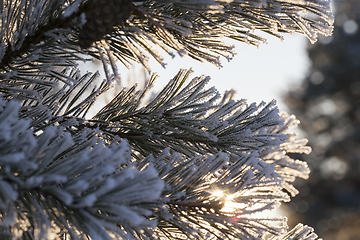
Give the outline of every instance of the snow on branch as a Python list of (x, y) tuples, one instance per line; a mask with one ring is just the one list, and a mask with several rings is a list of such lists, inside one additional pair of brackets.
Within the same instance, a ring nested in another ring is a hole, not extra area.
[(18, 119), (19, 103), (0, 99), (0, 140), (1, 144), (0, 165), (0, 200), (1, 224), (2, 232), (16, 239), (22, 239), (23, 235), (31, 234), (36, 239), (50, 239), (67, 235), (77, 239), (112, 239), (113, 237), (129, 239), (141, 229), (154, 228), (158, 224), (154, 218), (154, 210), (146, 205), (159, 199), (165, 184), (159, 178), (155, 169), (150, 167), (139, 172), (134, 166), (119, 167), (123, 164), (129, 162), (131, 151), (126, 141), (117, 141), (106, 147), (97, 137), (91, 137), (94, 131), (83, 132), (78, 136), (73, 137), (56, 127), (48, 127), (40, 134), (34, 134), (29, 127), (30, 120)]
[[(289, 196), (283, 192), (282, 178), (274, 170), (274, 166), (265, 164), (256, 151), (251, 154), (243, 153), (236, 156), (220, 152), (214, 155), (199, 155), (187, 158), (169, 148), (164, 150), (155, 158), (150, 154), (146, 158), (132, 159), (130, 148), (126, 141), (115, 140), (106, 147), (93, 135), (95, 130), (87, 129), (72, 136), (55, 127), (48, 127), (40, 134), (34, 134), (29, 127), (31, 120), (18, 120), (19, 104), (14, 101), (0, 100), (0, 127), (2, 147), (0, 162), (1, 168), (0, 195), (9, 196), (0, 206), (3, 215), (8, 217), (3, 219), (8, 234), (20, 238), (26, 231), (43, 239), (52, 236), (62, 236), (58, 229), (67, 229), (63, 235), (85, 239), (87, 235), (93, 238), (110, 239), (110, 235), (127, 239), (136, 238), (139, 231), (148, 236), (171, 239), (176, 236), (186, 236), (192, 239), (203, 239), (211, 237), (222, 238), (260, 237), (265, 234), (278, 236), (285, 233), (285, 218), (260, 217), (255, 214), (277, 208), (281, 202), (289, 201)], [(308, 230), (304, 229), (292, 233), (298, 236), (308, 235)], [(185, 97), (187, 91), (183, 89), (179, 95)], [(31, 215), (24, 215), (24, 209)]]
[(87, 53), (99, 59), (100, 55), (99, 49), (91, 47), (94, 42), (105, 40), (116, 57), (126, 65), (130, 62), (136, 61), (148, 67), (148, 53), (163, 65), (163, 58), (157, 50), (159, 47), (174, 56), (171, 51), (175, 50), (180, 55), (186, 54), (199, 61), (208, 61), (220, 67), (220, 56), (230, 60), (235, 53), (232, 45), (224, 41), (224, 37), (255, 45), (266, 41), (260, 31), (282, 38), (281, 33), (298, 33), (306, 35), (311, 42), (315, 42), (318, 34), (329, 36), (332, 31), (333, 18), (329, 0), (307, 0), (265, 1), (221, 0), (175, 1), (167, 0), (149, 1), (113, 0), (106, 3), (99, 0), (87, 1), (81, 0), (63, 1), (33, 1), (7, 0), (2, 3), (2, 14), (0, 30), (1, 43), (0, 48), (0, 74), (4, 71), (12, 70), (27, 69), (26, 73), (30, 74), (28, 68), (37, 68), (45, 74), (55, 66), (74, 66), (73, 60), (82, 60), (83, 56), (78, 53)]
[(205, 77), (194, 78), (186, 85), (187, 80), (190, 76), (191, 71), (181, 70), (160, 93), (147, 103), (141, 103), (153, 83), (154, 77), (143, 90), (136, 91), (135, 87), (122, 91), (89, 122), (84, 125), (88, 127), (101, 129), (110, 139), (116, 135), (127, 139), (137, 153), (143, 156), (150, 154), (159, 154), (165, 146), (188, 157), (192, 157), (194, 153), (203, 154), (211, 153), (216, 154), (219, 150), (236, 156), (245, 153), (258, 153), (265, 165), (275, 165), (275, 171), (281, 175), (283, 187), (294, 197), (298, 192), (292, 184), (296, 177), (307, 178), (309, 173), (309, 168), (305, 162), (294, 160), (288, 156), (289, 152), (308, 153), (312, 150), (306, 146), (306, 139), (298, 139), (296, 134), (289, 131), (290, 128), (297, 126), (297, 120), (285, 114), (280, 115), (274, 102), (247, 105), (245, 100), (234, 101), (232, 93), (226, 93), (221, 99), (215, 88), (206, 89), (205, 85), (209, 79)]
[(1, 11), (0, 26), (0, 37), (1, 41), (0, 50), (0, 90), (5, 93), (7, 89), (3, 86), (3, 82), (11, 81), (15, 81), (21, 86), (29, 86), (37, 80), (40, 84), (39, 78), (43, 77), (45, 78), (53, 76), (52, 72), (61, 70), (66, 67), (74, 67), (78, 64), (74, 61), (86, 60), (79, 50), (79, 47), (75, 44), (74, 37), (76, 33), (76, 28), (81, 26), (81, 20), (75, 12), (71, 17), (65, 18), (63, 15), (64, 9), (70, 1), (58, 0), (60, 1), (26, 0), (6, 0), (1, 2), (0, 7)]
[(225, 93), (222, 99), (214, 88), (206, 89), (205, 85), (209, 79), (205, 77), (194, 78), (186, 84), (187, 80), (190, 76), (191, 71), (181, 70), (160, 93), (147, 103), (142, 101), (153, 84), (154, 76), (143, 90), (136, 91), (135, 87), (123, 90), (91, 120), (83, 125), (90, 128), (100, 128), (109, 140), (116, 136), (128, 139), (134, 150), (138, 159), (152, 154), (157, 156), (162, 152), (164, 147), (168, 147), (184, 156), (192, 157), (196, 154), (216, 154), (219, 150), (230, 154), (230, 162), (244, 154), (254, 154), (258, 156), (262, 168), (268, 169), (266, 177), (273, 171), (279, 174), (282, 188), (288, 191), (293, 196), (299, 193), (292, 184), (297, 177), (307, 179), (310, 171), (306, 163), (289, 157), (288, 153), (310, 153), (311, 149), (306, 144), (306, 139), (298, 139), (296, 134), (289, 129), (297, 126), (297, 120), (285, 114), (279, 114), (274, 102), (247, 105), (245, 100), (236, 101), (232, 100), (233, 94)]
[(161, 62), (161, 57), (158, 57), (159, 53), (151, 48), (152, 44), (170, 52), (169, 46), (181, 55), (187, 54), (194, 59), (201, 61), (208, 61), (217, 66), (221, 66), (219, 57), (231, 58), (235, 53), (232, 46), (224, 41), (224, 37), (255, 45), (266, 41), (263, 34), (259, 34), (260, 31), (282, 38), (282, 33), (299, 33), (305, 35), (312, 43), (316, 41), (318, 34), (329, 36), (332, 32), (334, 19), (330, 6), (330, 0), (310, 0), (262, 1), (258, 0), (248, 1), (241, 0), (225, 1), (188, 1), (159, 0), (155, 1), (148, 1), (134, 2), (136, 7), (133, 11), (133, 15), (122, 26), (115, 29), (116, 31), (108, 36), (111, 47), (122, 61), (126, 59), (134, 59), (139, 62), (145, 62), (144, 53), (133, 53), (141, 47)]
[(294, 228), (285, 234), (284, 235), (270, 238), (268, 239), (273, 240), (320, 240), (322, 239), (318, 238), (317, 234), (314, 233), (314, 229), (306, 225), (301, 224), (297, 224)]
[(85, 127), (98, 128), (110, 137), (115, 136), (128, 139), (134, 150), (145, 156), (151, 153), (158, 154), (165, 147), (170, 147), (174, 150), (187, 156), (192, 156), (195, 152), (200, 154), (215, 153), (220, 150), (235, 154), (256, 151), (261, 151), (265, 148), (280, 145), (283, 139), (288, 137), (284, 134), (272, 133), (267, 130), (273, 126), (282, 125), (283, 121), (279, 119), (279, 114), (274, 102), (267, 104), (261, 102), (258, 106), (254, 103), (249, 105), (244, 100), (236, 101), (229, 99), (220, 99), (220, 96), (214, 88), (206, 89), (204, 88), (208, 81), (209, 77), (199, 77), (192, 79), (186, 86), (185, 84), (192, 71), (181, 70), (161, 92), (148, 103), (142, 103), (142, 99), (151, 86), (153, 79), (144, 90), (136, 91), (135, 88), (125, 89), (121, 92), (92, 119)]
[[(223, 37), (237, 40), (256, 45), (265, 40), (259, 31), (281, 37), (280, 33), (302, 33), (315, 42), (317, 34), (330, 35), (333, 21), (328, 0), (177, 0), (139, 1), (125, 0), (93, 1), (77, 0), (5, 0), (0, 3), (0, 144), (0, 236), (21, 239), (26, 235), (35, 239), (161, 239), (182, 237), (191, 239), (232, 238), (260, 238), (265, 235), (272, 239), (317, 239), (309, 227), (301, 225), (286, 233), (285, 218), (260, 217), (255, 214), (274, 209), (290, 198), (284, 189), (294, 196), (298, 193), (292, 184), (296, 177), (308, 178), (309, 170), (307, 164), (290, 158), (288, 153), (309, 153), (306, 141), (288, 130), (297, 124), (296, 118), (278, 112), (275, 101), (257, 104), (234, 100), (232, 90), (221, 96), (215, 88), (205, 88), (211, 78), (202, 76), (189, 80), (192, 70), (181, 70), (154, 98), (146, 99), (157, 76), (151, 77), (144, 89), (137, 90), (136, 86), (122, 89), (117, 96), (91, 119), (85, 119), (86, 114), (99, 95), (107, 91), (119, 76), (114, 56), (124, 63), (138, 61), (147, 66), (147, 57), (144, 50), (162, 64), (164, 58), (156, 51), (159, 47), (171, 55), (174, 49), (181, 55), (187, 54), (200, 61), (206, 60), (220, 66), (219, 56), (231, 58), (234, 53), (233, 47), (223, 41)], [(84, 53), (101, 60), (107, 77), (97, 86), (92, 86), (99, 73), (80, 74), (76, 61), (85, 60)]]
[(167, 211), (160, 211), (159, 222), (154, 234), (159, 238), (172, 239), (176, 237), (185, 237), (189, 239), (206, 239), (210, 237), (217, 237), (214, 239), (232, 239), (259, 238), (266, 233), (277, 235), (285, 233), (285, 218), (272, 217), (259, 217), (254, 214), (267, 210), (272, 210), (280, 205), (281, 201), (289, 201), (289, 197), (283, 192), (276, 173), (266, 174), (267, 169), (261, 167), (260, 160), (254, 155), (245, 154), (230, 160), (228, 155), (220, 152), (215, 155), (199, 155), (192, 158), (185, 158), (179, 154), (166, 149), (156, 158), (150, 156), (138, 162), (138, 167), (141, 169), (147, 166), (154, 166), (158, 171), (160, 176), (167, 185), (163, 194), (163, 201), (167, 207)]
[(259, 156), (266, 162), (270, 164), (276, 164), (275, 171), (280, 175), (283, 180), (283, 187), (293, 196), (297, 195), (300, 192), (291, 184), (295, 181), (296, 177), (299, 177), (305, 179), (309, 178), (310, 170), (306, 162), (298, 160), (295, 160), (288, 156), (289, 153), (293, 153), (308, 154), (311, 152), (311, 148), (307, 145), (307, 139), (299, 139), (297, 133), (289, 131), (292, 128), (296, 128), (298, 124), (298, 120), (293, 116), (291, 116), (286, 113), (282, 113), (281, 116), (285, 123), (283, 126), (277, 126), (270, 130), (272, 133), (285, 134), (289, 137), (283, 141), (281, 145), (274, 147), (269, 148), (262, 151)]

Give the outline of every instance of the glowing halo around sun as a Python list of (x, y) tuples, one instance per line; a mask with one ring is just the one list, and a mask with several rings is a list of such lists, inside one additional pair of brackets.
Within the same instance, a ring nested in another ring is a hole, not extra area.
[[(233, 200), (238, 197), (238, 193), (230, 194), (225, 192), (227, 191), (220, 190), (216, 190), (211, 193), (213, 194), (211, 195), (213, 199), (220, 200), (224, 203), (220, 211), (221, 212), (228, 214), (232, 222), (238, 222), (243, 217), (249, 217), (249, 213), (243, 213), (244, 209), (248, 210), (244, 212), (246, 212), (250, 209), (257, 209), (262, 208), (263, 204), (254, 204), (251, 206), (245, 203), (240, 203)], [(281, 216), (281, 210), (278, 208), (272, 210), (268, 210), (264, 212), (251, 214), (251, 216), (257, 218), (261, 218), (265, 217), (266, 218), (270, 216), (277, 217)]]

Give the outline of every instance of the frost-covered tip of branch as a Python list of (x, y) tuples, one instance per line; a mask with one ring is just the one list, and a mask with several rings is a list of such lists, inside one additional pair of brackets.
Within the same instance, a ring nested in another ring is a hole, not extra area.
[(99, 76), (97, 72), (93, 74), (89, 72), (81, 76), (78, 69), (71, 68), (73, 69), (65, 69), (59, 72), (52, 72), (52, 77), (43, 79), (43, 82), (33, 79), (33, 87), (23, 89), (18, 87), (16, 82), (8, 82), (8, 84), (0, 85), (0, 90), (6, 89), (8, 91), (4, 94), (4, 98), (22, 100), (20, 114), (20, 118), (31, 119), (30, 126), (36, 131), (41, 130), (56, 123), (65, 127), (78, 125), (77, 121), (81, 121), (95, 101), (101, 94), (106, 92), (111, 87), (106, 80), (99, 86), (94, 86), (95, 79)]
[(117, 238), (130, 239), (137, 231), (157, 227), (154, 218), (154, 210), (146, 205), (159, 199), (164, 186), (163, 182), (158, 176), (154, 168), (149, 167), (139, 172), (136, 168), (129, 166), (125, 168), (121, 165), (130, 162), (130, 150), (126, 141), (116, 141), (111, 145), (106, 147), (96, 138), (91, 138), (93, 130), (87, 135), (85, 130), (80, 135), (72, 137), (57, 127), (48, 127), (41, 133), (34, 134), (29, 127), (30, 121), (18, 119), (19, 102), (0, 100), (0, 196), (5, 196), (0, 203), (0, 210), (2, 214), (2, 224), (7, 228), (8, 234), (19, 233), (12, 236), (19, 238), (26, 232), (38, 239), (49, 239), (56, 236), (61, 239), (56, 230), (61, 229), (67, 234), (76, 239), (111, 239), (113, 235)]
[(176, 236), (186, 236), (190, 239), (206, 239), (211, 236), (221, 239), (243, 239), (258, 238), (267, 232), (276, 235), (284, 233), (286, 227), (285, 218), (260, 218), (253, 215), (266, 210), (271, 210), (279, 206), (280, 202), (289, 200), (287, 194), (281, 191), (282, 187), (273, 168), (269, 171), (255, 155), (244, 155), (230, 161), (228, 155), (220, 152), (213, 156), (206, 155), (189, 158), (184, 158), (180, 154), (172, 152), (166, 149), (156, 159), (151, 155), (137, 164), (140, 169), (144, 166), (150, 165), (155, 167), (167, 185), (164, 192), (164, 202), (168, 207), (168, 211), (160, 213), (160, 220), (154, 234), (159, 238), (171, 239)]
[(84, 56), (80, 55), (78, 47), (76, 47), (73, 40), (75, 31), (70, 25), (81, 25), (79, 17), (63, 18), (62, 13), (66, 4), (61, 0), (52, 2), (48, 1), (16, 0), (1, 1), (0, 36), (1, 43), (0, 48), (0, 74), (6, 77), (3, 73), (16, 70), (20, 76), (16, 79), (11, 79), (18, 81), (20, 77), (22, 82), (34, 80), (34, 68), (45, 77), (49, 77), (50, 72), (58, 68), (69, 67), (74, 67), (76, 64), (74, 60), (84, 60)]
[(290, 129), (297, 127), (298, 121), (293, 115), (291, 116), (286, 113), (282, 113), (280, 118), (285, 122), (282, 126), (276, 126), (268, 130), (272, 133), (285, 134), (289, 137), (283, 141), (280, 145), (268, 148), (260, 152), (260, 158), (266, 162), (271, 164), (275, 164), (275, 171), (280, 175), (283, 180), (283, 187), (293, 196), (297, 195), (300, 192), (291, 184), (295, 181), (296, 177), (299, 177), (305, 179), (309, 178), (310, 170), (307, 163), (303, 161), (291, 159), (288, 155), (290, 153), (295, 153), (308, 154), (311, 152), (311, 148), (307, 145), (307, 139), (299, 139), (297, 134)]
[(280, 145), (287, 135), (269, 132), (272, 127), (282, 125), (283, 121), (279, 119), (279, 114), (274, 100), (268, 104), (263, 103), (257, 104), (253, 103), (248, 105), (245, 100), (237, 101), (230, 99), (221, 99), (217, 91), (213, 88), (206, 89), (205, 87), (210, 77), (198, 77), (193, 79), (185, 85), (192, 71), (181, 70), (156, 97), (146, 104), (141, 103), (148, 88), (147, 86), (143, 91), (136, 91), (134, 87), (121, 92), (91, 120), (95, 123), (86, 125), (93, 128), (97, 126), (110, 136), (119, 136), (123, 138), (127, 138), (136, 151), (145, 156), (151, 153), (156, 155), (165, 147), (169, 147), (178, 152), (191, 157), (194, 152), (201, 154), (214, 153), (220, 150), (234, 154), (245, 152), (261, 151), (265, 148)]
[(294, 228), (285, 234), (284, 235), (271, 238), (268, 239), (273, 240), (322, 240), (316, 235), (318, 234), (314, 233), (314, 229), (306, 225), (301, 224), (297, 224)]
[[(126, 65), (135, 60), (148, 67), (147, 56), (141, 49), (153, 56), (159, 63), (163, 64), (163, 58), (155, 48), (159, 47), (172, 55), (171, 48), (181, 55), (187, 54), (194, 59), (201, 61), (208, 61), (221, 68), (220, 56), (230, 60), (234, 55), (234, 46), (225, 42), (222, 38), (225, 37), (256, 45), (267, 40), (253, 31), (258, 30), (280, 37), (282, 32), (289, 33), (296, 32), (306, 35), (312, 42), (317, 40), (317, 33), (327, 35), (331, 34), (333, 18), (328, 0), (249, 1), (238, 0), (230, 1), (224, 0), (170, 1), (161, 0), (155, 1), (119, 1), (127, 9), (110, 9), (109, 19), (105, 20), (109, 25), (105, 30), (101, 27), (94, 31), (93, 26), (99, 19), (96, 14), (99, 9), (93, 6), (102, 6), (101, 0), (87, 1), (76, 0), (69, 2), (61, 2), (57, 4), (46, 4), (42, 1), (35, 3), (29, 0), (25, 1), (16, 0), (11, 4), (3, 4), (3, 15), (0, 35), (2, 42), (0, 53), (1, 60), (0, 69), (9, 66), (20, 67), (31, 60), (39, 70), (49, 69), (55, 64), (60, 64), (59, 59), (63, 59), (60, 65), (73, 65), (68, 59), (81, 60), (79, 45), (93, 56), (100, 57), (96, 49), (88, 49), (94, 41), (109, 40), (110, 47), (116, 57)], [(321, 19), (316, 19), (310, 15), (318, 15)], [(42, 52), (37, 54), (33, 53), (40, 48)], [(58, 58), (54, 62), (54, 53)], [(25, 10), (28, 4), (30, 11)], [(111, 14), (118, 15), (115, 19)]]
[(126, 62), (132, 59), (145, 64), (147, 59), (139, 47), (153, 56), (158, 61), (162, 63), (162, 58), (152, 45), (162, 47), (168, 54), (172, 48), (181, 55), (187, 54), (194, 59), (201, 61), (208, 61), (221, 68), (220, 57), (231, 58), (235, 53), (232, 45), (226, 43), (222, 38), (225, 37), (255, 45), (267, 41), (262, 35), (258, 34), (257, 30), (282, 38), (282, 33), (299, 33), (308, 37), (311, 42), (316, 42), (318, 33), (327, 36), (332, 33), (332, 25), (334, 21), (330, 5), (330, 0), (294, 0), (278, 1), (260, 0), (246, 1), (242, 0), (226, 1), (185, 1), (159, 0), (155, 1), (143, 1), (135, 2), (134, 15), (113, 33), (105, 37), (111, 40), (111, 46), (121, 61)]

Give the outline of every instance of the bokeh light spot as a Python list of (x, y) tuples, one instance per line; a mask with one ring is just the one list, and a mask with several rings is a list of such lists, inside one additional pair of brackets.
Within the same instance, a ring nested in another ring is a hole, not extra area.
[(343, 26), (343, 28), (345, 32), (345, 33), (349, 34), (353, 34), (357, 31), (358, 27), (357, 23), (353, 20), (349, 20), (345, 22)]

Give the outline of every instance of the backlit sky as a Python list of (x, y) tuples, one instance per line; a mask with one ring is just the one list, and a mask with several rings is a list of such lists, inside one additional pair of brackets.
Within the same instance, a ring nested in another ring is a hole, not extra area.
[(267, 36), (268, 44), (261, 44), (258, 48), (242, 43), (235, 43), (237, 55), (229, 62), (222, 58), (223, 68), (219, 69), (208, 63), (200, 63), (188, 57), (184, 58), (178, 57), (171, 59), (170, 57), (166, 58), (167, 65), (165, 70), (155, 62), (151, 62), (151, 68), (153, 72), (157, 72), (160, 77), (154, 86), (159, 89), (178, 72), (179, 68), (188, 68), (192, 67), (195, 72), (194, 77), (202, 74), (211, 76), (211, 80), (208, 86), (215, 86), (221, 94), (226, 90), (232, 88), (237, 90), (237, 99), (245, 98), (250, 102), (270, 101), (273, 99), (277, 99), (280, 110), (286, 110), (285, 106), (280, 100), (283, 92), (301, 81), (306, 73), (309, 65), (306, 53), (306, 45), (308, 41), (303, 35), (285, 35), (285, 40), (283, 41), (271, 36)]
[[(304, 36), (296, 34), (292, 35), (286, 34), (284, 42), (272, 36), (267, 36), (268, 44), (260, 44), (259, 48), (239, 42), (235, 42), (235, 50), (237, 53), (229, 63), (225, 58), (221, 60), (223, 67), (220, 69), (209, 63), (201, 63), (194, 60), (189, 57), (182, 58), (178, 56), (173, 59), (169, 56), (164, 59), (167, 64), (165, 69), (154, 60), (150, 60), (150, 67), (152, 71), (160, 76), (155, 83), (154, 91), (160, 91), (167, 82), (176, 75), (180, 68), (191, 68), (195, 71), (192, 77), (203, 75), (207, 75), (211, 77), (208, 87), (215, 86), (221, 94), (226, 90), (233, 88), (237, 91), (236, 99), (247, 99), (248, 103), (265, 101), (266, 103), (276, 98), (280, 111), (286, 111), (286, 107), (281, 100), (281, 95), (288, 89), (293, 87), (301, 82), (307, 72), (309, 65), (306, 51), (306, 47), (308, 40)], [(119, 64), (119, 72), (122, 77), (122, 81), (125, 85), (132, 86), (126, 83), (128, 79), (139, 79), (141, 83), (144, 78), (142, 66), (138, 65), (134, 66), (130, 72), (123, 65)], [(93, 110), (93, 114), (102, 107), (104, 103), (111, 100), (113, 94), (109, 93), (104, 99), (106, 101), (100, 100)], [(98, 69), (103, 72), (100, 65), (90, 63), (86, 63), (84, 67), (89, 71), (94, 71)]]

